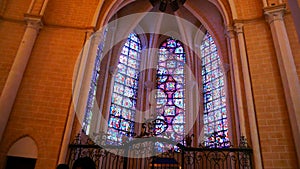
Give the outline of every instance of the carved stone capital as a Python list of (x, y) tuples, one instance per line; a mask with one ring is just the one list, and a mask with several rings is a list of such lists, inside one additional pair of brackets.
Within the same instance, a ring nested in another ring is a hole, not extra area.
[(224, 73), (226, 73), (230, 71), (230, 65), (226, 63), (223, 63)]
[(233, 26), (227, 26), (226, 30), (225, 35), (227, 38), (231, 39), (235, 38), (235, 34)]
[(109, 66), (109, 71), (110, 75), (114, 75), (115, 71), (116, 71), (116, 67), (114, 66)]
[(275, 21), (277, 20), (282, 21), (283, 21), (283, 17), (286, 11), (286, 5), (284, 4), (279, 4), (281, 5), (272, 6), (264, 8), (264, 12), (266, 20), (269, 24), (270, 24)]
[(42, 28), (43, 24), (42, 21), (41, 16), (26, 14), (24, 15), (24, 19), (26, 23), (28, 28), (30, 28), (34, 29), (38, 31)]
[(243, 28), (244, 24), (242, 23), (235, 23), (234, 26), (234, 30), (237, 34), (242, 33), (243, 33)]

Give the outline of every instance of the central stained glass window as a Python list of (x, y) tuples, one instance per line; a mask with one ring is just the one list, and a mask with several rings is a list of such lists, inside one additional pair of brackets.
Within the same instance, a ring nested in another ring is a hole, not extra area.
[(109, 144), (118, 145), (122, 143), (124, 136), (127, 137), (133, 136), (134, 130), (134, 122), (136, 107), (139, 76), (140, 66), (141, 42), (137, 35), (135, 33), (131, 33), (122, 49), (119, 59), (118, 68), (117, 72), (114, 77), (114, 82), (110, 110), (107, 135), (107, 143)]
[[(161, 133), (156, 133), (158, 137), (162, 137), (170, 139), (177, 142), (182, 142), (184, 135), (184, 118), (185, 114), (184, 91), (184, 83), (185, 81), (184, 74), (185, 54), (183, 46), (181, 42), (172, 38), (168, 38), (167, 40), (162, 43), (159, 49), (158, 61), (157, 72), (157, 90), (156, 97), (157, 107), (156, 105), (157, 113), (157, 118), (164, 120), (168, 125), (158, 126), (156, 127), (164, 127), (157, 131), (165, 131)], [(166, 145), (160, 143), (156, 143), (158, 150), (167, 148)]]

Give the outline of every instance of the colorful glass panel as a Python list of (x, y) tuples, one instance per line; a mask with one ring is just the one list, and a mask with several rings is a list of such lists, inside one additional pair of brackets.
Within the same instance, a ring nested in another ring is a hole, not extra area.
[[(156, 110), (157, 108), (158, 117), (163, 120), (167, 123), (167, 127), (164, 132), (157, 137), (163, 137), (172, 139), (173, 141), (182, 142), (184, 133), (184, 117), (185, 113), (184, 96), (184, 69), (183, 67), (185, 63), (185, 54), (183, 46), (181, 42), (173, 38), (169, 38), (164, 42), (160, 46), (158, 57), (157, 80), (157, 91), (156, 95), (157, 103)], [(162, 148), (161, 144), (157, 144), (159, 152)], [(169, 145), (165, 145), (165, 148), (174, 148)]]
[(224, 79), (222, 70), (220, 66), (220, 58), (217, 53), (217, 48), (211, 35), (208, 32), (205, 36), (201, 45), (202, 69), (203, 94), (204, 108), (204, 137), (205, 145), (209, 147), (229, 147), (228, 129), (226, 111), (226, 101), (224, 85)]
[(140, 60), (141, 46), (140, 41), (138, 37), (135, 33), (131, 33), (128, 38), (124, 45), (119, 58), (118, 68), (117, 72), (114, 77), (115, 84), (114, 82), (111, 104), (110, 111), (110, 115), (108, 123), (108, 132), (107, 143), (109, 144), (118, 145), (122, 143), (124, 136), (129, 137), (133, 135), (134, 131), (134, 120), (136, 105), (138, 84), (140, 64)]
[(99, 77), (99, 73), (101, 61), (101, 59), (103, 52), (106, 36), (108, 29), (106, 29), (103, 31), (103, 35), (101, 41), (98, 46), (95, 60), (94, 69), (93, 69), (91, 81), (90, 88), (88, 95), (87, 103), (85, 111), (85, 115), (83, 119), (82, 130), (88, 135), (90, 132), (90, 127), (91, 119), (93, 114), (93, 110), (92, 112), (94, 106), (95, 98), (97, 88), (97, 84), (96, 86)]

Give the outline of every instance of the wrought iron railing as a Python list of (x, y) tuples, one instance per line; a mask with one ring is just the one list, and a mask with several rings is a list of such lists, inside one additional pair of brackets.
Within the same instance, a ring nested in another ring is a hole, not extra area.
[(173, 150), (160, 153), (155, 148), (155, 143), (158, 142), (166, 144), (175, 144), (171, 141), (163, 138), (149, 139), (143, 139), (133, 140), (120, 146), (98, 145), (88, 138), (84, 139), (79, 135), (77, 135), (73, 142), (69, 146), (69, 152), (68, 165), (71, 167), (76, 159), (80, 157), (90, 157), (96, 163), (97, 169), (158, 169), (203, 169), (207, 168), (212, 169), (249, 169), (253, 168), (253, 156), (252, 149), (247, 146), (246, 142), (242, 140), (239, 147), (217, 148), (209, 148), (201, 146), (197, 147), (187, 147), (177, 143), (179, 150), (175, 151)]

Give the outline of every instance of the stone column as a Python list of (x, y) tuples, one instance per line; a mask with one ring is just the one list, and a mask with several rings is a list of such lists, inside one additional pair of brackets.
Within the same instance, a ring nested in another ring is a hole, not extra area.
[(233, 28), (228, 28), (227, 31), (227, 37), (229, 41), (229, 51), (231, 51), (230, 55), (231, 71), (233, 79), (233, 85), (232, 83), (234, 98), (234, 102), (235, 108), (237, 112), (238, 119), (239, 129), (239, 136), (246, 136), (245, 121), (245, 117), (243, 104), (242, 97), (242, 91), (240, 78), (240, 74), (237, 57), (238, 57), (237, 52), (236, 46), (235, 35)]
[(240, 55), (241, 59), (242, 69), (244, 84), (246, 99), (248, 118), (249, 118), (250, 132), (251, 138), (254, 157), (255, 169), (259, 169), (263, 168), (262, 162), (262, 158), (260, 148), (258, 129), (256, 119), (256, 114), (254, 105), (253, 94), (252, 90), (250, 74), (249, 69), (245, 43), (243, 29), (243, 24), (241, 23), (235, 23), (235, 30), (237, 34)]
[[(86, 60), (90, 47), (90, 39), (87, 40), (85, 39), (84, 43), (77, 60), (73, 74), (72, 95), (71, 102), (67, 118), (67, 120), (61, 146), (60, 151), (58, 162), (58, 164), (65, 163), (66, 163), (66, 159), (68, 150), (68, 147), (71, 141), (72, 128), (74, 123), (75, 115), (80, 113), (78, 109), (79, 109), (80, 105), (80, 94), (84, 74), (84, 70), (86, 65)], [(93, 30), (88, 30), (86, 33), (85, 38), (86, 38), (92, 34)], [(83, 118), (84, 114), (79, 117)]]
[(11, 111), (13, 107), (18, 90), (21, 82), (32, 50), (39, 31), (42, 26), (41, 18), (38, 16), (26, 15), (25, 18), (27, 25), (26, 29), (16, 55), (12, 66), (7, 79), (0, 98), (0, 140), (1, 140), (10, 116)]
[(296, 68), (287, 32), (283, 18), (286, 8), (285, 4), (264, 8), (266, 19), (270, 26), (276, 53), (278, 63), (286, 101), (286, 105), (287, 105), (290, 123), (292, 130), (293, 137), (298, 160), (298, 166), (300, 166), (300, 144), (298, 144), (300, 137), (300, 86), (299, 79), (297, 75)]

